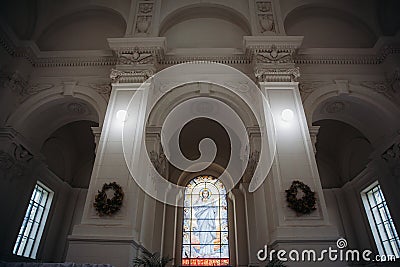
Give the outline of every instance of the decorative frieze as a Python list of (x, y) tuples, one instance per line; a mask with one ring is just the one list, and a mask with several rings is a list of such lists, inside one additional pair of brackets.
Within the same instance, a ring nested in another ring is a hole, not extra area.
[(150, 51), (139, 51), (139, 48), (135, 47), (133, 51), (125, 52), (117, 52), (118, 60), (118, 64), (132, 65), (151, 64), (155, 64), (156, 62), (156, 55)]
[[(35, 67), (39, 68), (56, 67), (74, 67), (113, 66), (118, 63), (118, 57), (109, 51), (97, 51), (89, 54), (75, 53), (47, 55), (41, 54), (36, 50), (32, 48), (31, 43), (18, 43), (9, 37), (7, 33), (0, 27), (0, 46), (10, 55), (14, 57), (24, 58)], [(353, 64), (358, 65), (373, 65), (383, 63), (388, 56), (400, 53), (400, 44), (394, 39), (389, 39), (385, 45), (376, 52), (371, 51), (371, 54), (360, 54), (330, 55), (325, 53), (317, 54), (297, 54), (293, 55), (293, 63), (299, 65), (308, 64), (315, 65), (321, 64), (338, 65), (349, 65)], [(160, 58), (158, 62), (163, 65), (170, 65), (199, 60), (216, 62), (226, 64), (248, 64), (252, 59), (249, 54), (224, 56), (188, 56), (172, 55)], [(150, 13), (153, 14), (155, 5), (155, 1), (139, 1), (138, 4), (142, 3), (154, 5)], [(146, 6), (142, 8), (141, 15), (150, 14), (147, 12), (150, 8)], [(151, 25), (146, 33), (139, 34), (136, 36), (149, 36)], [(268, 10), (262, 4), (261, 10)], [(274, 28), (280, 31), (280, 26)], [(394, 87), (399, 88), (398, 82)], [(258, 1), (261, 2), (269, 2), (267, 1)], [(275, 4), (272, 4), (273, 9)], [(276, 36), (269, 36), (270, 38)]]

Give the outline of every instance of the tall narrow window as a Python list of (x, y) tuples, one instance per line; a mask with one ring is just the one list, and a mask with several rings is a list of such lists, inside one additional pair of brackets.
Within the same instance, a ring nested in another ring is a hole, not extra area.
[(209, 176), (200, 176), (190, 181), (185, 190), (184, 208), (183, 233), (182, 266), (216, 266), (229, 265), (228, 223), (228, 218), (226, 192), (224, 185), (219, 180)]
[(14, 254), (35, 259), (45, 225), (48, 214), (50, 209), (53, 193), (52, 191), (39, 182), (37, 182), (32, 194), (28, 207), (13, 250)]
[(400, 243), (398, 234), (395, 227), (391, 216), (385, 200), (384, 196), (379, 184), (375, 183), (363, 192), (363, 198), (364, 204), (370, 224), (374, 237), (379, 253), (386, 256), (393, 255), (398, 259), (400, 256)]

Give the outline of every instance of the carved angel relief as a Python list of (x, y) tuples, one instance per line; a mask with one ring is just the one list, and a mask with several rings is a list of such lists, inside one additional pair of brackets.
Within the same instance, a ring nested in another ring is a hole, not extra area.
[(129, 65), (134, 64), (153, 64), (155, 60), (153, 55), (154, 54), (146, 52), (148, 53), (139, 52), (138, 50), (135, 50), (131, 52), (125, 52), (119, 53), (118, 57), (119, 59), (119, 64), (124, 64)]
[(20, 178), (25, 175), (25, 171), (29, 162), (33, 159), (33, 155), (26, 149), (22, 145), (13, 144), (14, 147), (12, 153), (8, 153), (4, 151), (0, 151), (0, 177), (6, 179)]
[(9, 75), (2, 75), (1, 81), (1, 87), (7, 88), (17, 94), (18, 98), (18, 102), (21, 103), (28, 99), (29, 97), (33, 95), (52, 88), (56, 86), (51, 83), (37, 83), (33, 84), (23, 78), (17, 71)]

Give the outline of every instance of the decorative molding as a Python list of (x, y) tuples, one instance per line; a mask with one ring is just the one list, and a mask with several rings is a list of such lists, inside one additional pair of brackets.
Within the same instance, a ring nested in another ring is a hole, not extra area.
[(108, 39), (109, 45), (119, 59), (115, 69), (111, 69), (110, 77), (112, 81), (120, 83), (127, 82), (140, 83), (145, 81), (155, 73), (158, 64), (164, 56), (164, 51), (166, 48), (166, 41), (165, 37), (151, 37), (147, 38), (114, 38)]
[(303, 103), (307, 97), (313, 92), (318, 89), (333, 84), (333, 82), (329, 81), (322, 81), (314, 80), (308, 81), (309, 80), (304, 80), (299, 82), (299, 90)]
[(208, 62), (212, 63), (231, 64), (249, 64), (251, 63), (251, 59), (245, 55), (243, 54), (241, 55), (218, 56), (191, 56), (171, 55), (167, 55), (162, 59), (158, 62), (162, 65), (173, 65), (191, 62)]
[(260, 68), (255, 70), (255, 75), (258, 81), (261, 82), (292, 82), (297, 81), (300, 76), (300, 71), (298, 67), (294, 67), (292, 68), (267, 68), (269, 69)]
[(361, 85), (368, 88), (373, 90), (377, 92), (378, 93), (387, 94), (389, 90), (388, 84), (384, 81), (364, 81), (360, 82), (360, 86)]
[(88, 86), (89, 87), (91, 88), (101, 95), (104, 99), (108, 101), (111, 94), (111, 92), (112, 88), (110, 83), (98, 83), (100, 84), (94, 83), (89, 83)]
[(263, 51), (259, 51), (255, 53), (257, 63), (288, 63), (292, 62), (292, 55), (294, 52), (294, 50), (286, 49), (279, 49), (274, 45), (272, 45), (271, 48)]
[(145, 81), (153, 75), (155, 73), (151, 70), (146, 69), (144, 70), (138, 70), (124, 71), (115, 69), (111, 69), (110, 77), (113, 83), (141, 83)]
[(120, 52), (116, 55), (118, 55), (118, 64), (130, 65), (131, 64), (135, 65), (146, 64), (154, 64), (156, 63), (156, 59), (153, 53), (144, 53), (137, 50), (138, 51), (128, 52)]
[(296, 81), (300, 76), (300, 72), (293, 62), (293, 56), (302, 43), (303, 37), (274, 36), (264, 37), (256, 37), (244, 36), (244, 43), (247, 55), (252, 58), (252, 62), (254, 69), (255, 76), (259, 82), (285, 82)]
[[(29, 41), (23, 43), (14, 38), (9, 37), (13, 35), (0, 26), (0, 46), (11, 56), (20, 58), (24, 58), (34, 67), (40, 68), (55, 67), (76, 67), (115, 66), (118, 62), (118, 56), (111, 53), (111, 51), (90, 51), (90, 53), (85, 53), (69, 51), (61, 52), (43, 52), (38, 49), (34, 43)], [(383, 63), (387, 57), (391, 55), (400, 54), (400, 43), (394, 38), (386, 38), (382, 37), (381, 43), (387, 42), (379, 49), (373, 48), (364, 50), (370, 52), (359, 54), (354, 53), (352, 54), (331, 54), (329, 49), (321, 49), (316, 53), (304, 52), (292, 55), (292, 62), (297, 65), (306, 65), (310, 64), (315, 65), (321, 64), (336, 65), (373, 65)], [(244, 36), (244, 46), (246, 51), (242, 54), (234, 54), (227, 56), (193, 56), (171, 55), (165, 57), (157, 55), (157, 63), (163, 65), (171, 65), (193, 61), (207, 61), (228, 64), (247, 64), (251, 63), (253, 54), (248, 50), (262, 49), (266, 49), (274, 43), (280, 49), (295, 49), (298, 47), (293, 47), (293, 40), (299, 37), (281, 36)], [(270, 41), (264, 42), (256, 42), (259, 37), (264, 38), (268, 37)], [(149, 38), (138, 38), (142, 44), (146, 44), (147, 39), (154, 39), (155, 37)], [(286, 41), (277, 42), (276, 37), (286, 37)], [(116, 38), (119, 39), (130, 39), (128, 38)], [(340, 49), (336, 52), (340, 53)], [(398, 88), (397, 84), (394, 88)], [(129, 46), (133, 48), (136, 46)]]

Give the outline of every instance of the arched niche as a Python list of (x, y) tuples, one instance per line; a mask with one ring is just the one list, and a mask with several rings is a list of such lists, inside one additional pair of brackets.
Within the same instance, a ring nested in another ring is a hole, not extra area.
[(112, 9), (100, 7), (91, 7), (93, 8), (83, 9), (60, 17), (46, 27), (40, 34), (36, 40), (36, 43), (40, 49), (45, 51), (64, 50), (100, 50), (109, 49), (107, 38), (118, 37), (124, 36), (126, 29), (126, 22), (121, 14)]
[(287, 35), (304, 36), (302, 46), (309, 48), (364, 48), (373, 47), (377, 39), (377, 37), (371, 28), (363, 21), (354, 15), (343, 10), (324, 6), (314, 5), (303, 5), (292, 10), (286, 17), (284, 21), (284, 25)]
[[(216, 4), (200, 4), (196, 5), (191, 5), (179, 8), (168, 14), (161, 22), (159, 35), (166, 37), (169, 48), (242, 48), (243, 36), (251, 35), (250, 25), (247, 19), (241, 13), (230, 7)], [(220, 38), (222, 32), (225, 38)]]

